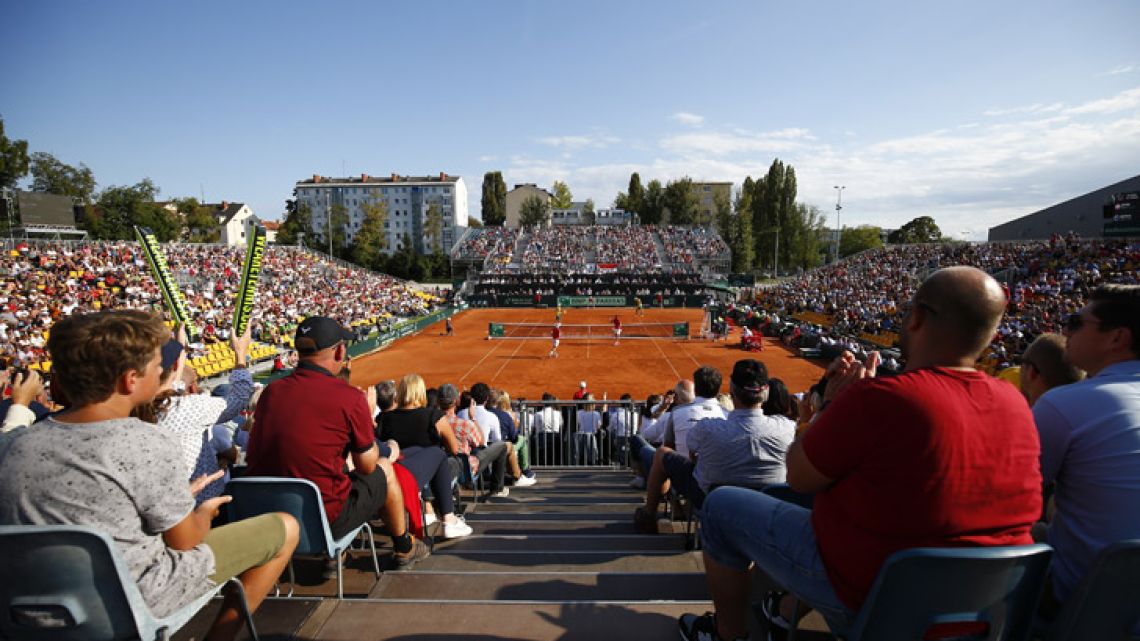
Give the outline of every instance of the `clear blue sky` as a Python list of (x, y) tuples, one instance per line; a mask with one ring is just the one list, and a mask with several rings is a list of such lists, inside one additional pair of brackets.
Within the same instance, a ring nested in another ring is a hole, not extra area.
[(8, 135), (72, 164), (87, 163), (102, 188), (152, 178), (167, 198), (191, 196), (246, 202), (264, 219), (278, 218), (296, 180), (313, 175), (458, 173), (469, 184), (471, 213), (478, 216), (482, 173), (501, 169), (508, 183), (566, 181), (577, 199), (608, 206), (634, 170), (644, 179), (741, 180), (762, 174), (776, 156), (796, 167), (801, 200), (825, 210), (834, 225), (835, 185), (845, 185), (843, 223), (895, 227), (918, 215), (931, 215), (953, 237), (984, 238), (987, 227), (1140, 173), (1140, 4), (1137, 0), (965, 2), (865, 1), (779, 2), (445, 1), (425, 3), (345, 2), (208, 2), (6, 2), (0, 12), (0, 110)]

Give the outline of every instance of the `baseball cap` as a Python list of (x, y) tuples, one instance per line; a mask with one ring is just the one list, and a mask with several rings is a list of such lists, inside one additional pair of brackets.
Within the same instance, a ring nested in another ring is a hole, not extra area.
[(161, 346), (161, 367), (163, 371), (173, 369), (182, 353), (184, 348), (182, 344), (177, 339), (171, 339)]
[(767, 368), (762, 362), (752, 359), (743, 359), (735, 363), (730, 379), (732, 383), (743, 390), (751, 392), (758, 392), (769, 383)]
[(333, 319), (320, 316), (313, 316), (306, 319), (298, 326), (295, 336), (295, 347), (300, 354), (312, 354), (353, 338), (353, 334)]

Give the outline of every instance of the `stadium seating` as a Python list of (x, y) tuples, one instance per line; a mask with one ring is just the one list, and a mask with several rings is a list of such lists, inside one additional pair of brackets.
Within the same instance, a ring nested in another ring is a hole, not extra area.
[(0, 638), (32, 641), (75, 641), (117, 639), (165, 640), (189, 622), (193, 616), (227, 585), (233, 584), (238, 591), (240, 606), (252, 639), (258, 639), (240, 581), (233, 579), (207, 592), (167, 617), (157, 618), (146, 605), (116, 544), (105, 534), (84, 526), (0, 526), (0, 574), (10, 580), (0, 582), (0, 605), (5, 615), (0, 617)]

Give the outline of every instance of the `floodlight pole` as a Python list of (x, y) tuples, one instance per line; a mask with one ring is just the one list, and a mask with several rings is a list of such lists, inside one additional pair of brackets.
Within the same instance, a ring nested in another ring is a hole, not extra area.
[(327, 228), (329, 253), (330, 259), (333, 258), (333, 242), (332, 237), (333, 235), (331, 217), (331, 186), (329, 191), (326, 195), (326, 209), (328, 224)]
[(839, 256), (842, 232), (840, 219), (842, 207), (841, 203), (842, 193), (845, 188), (845, 186), (838, 185), (833, 187), (837, 192), (837, 202), (836, 206), (837, 222), (835, 248), (834, 259), (835, 263), (839, 260)]

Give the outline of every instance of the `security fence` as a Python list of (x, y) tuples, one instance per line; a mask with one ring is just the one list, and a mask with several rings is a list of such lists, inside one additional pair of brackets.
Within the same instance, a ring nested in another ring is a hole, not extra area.
[(631, 400), (554, 400), (550, 401), (522, 401), (519, 406), (520, 431), (527, 438), (532, 466), (540, 467), (559, 466), (607, 466), (617, 469), (628, 467), (630, 454), (630, 437), (637, 432), (641, 404)]

